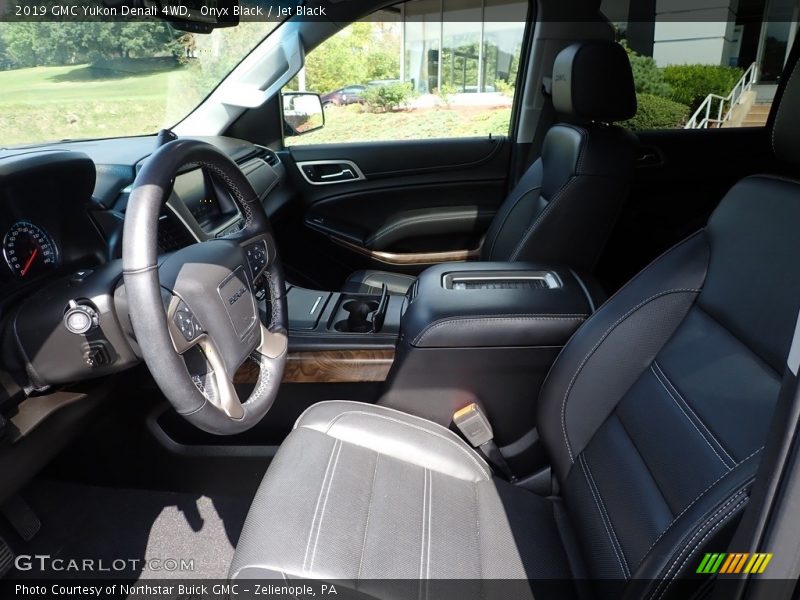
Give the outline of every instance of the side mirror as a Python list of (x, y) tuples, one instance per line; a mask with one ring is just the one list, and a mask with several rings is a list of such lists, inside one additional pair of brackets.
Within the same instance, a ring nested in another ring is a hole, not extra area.
[(283, 117), (285, 134), (289, 136), (300, 135), (322, 128), (325, 122), (324, 113), (319, 95), (314, 93), (298, 92), (288, 92), (282, 94)]

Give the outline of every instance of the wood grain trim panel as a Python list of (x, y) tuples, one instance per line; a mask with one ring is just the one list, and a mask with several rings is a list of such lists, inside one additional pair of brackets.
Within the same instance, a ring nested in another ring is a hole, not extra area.
[(329, 237), (333, 242), (346, 248), (380, 263), (392, 265), (430, 265), (448, 262), (461, 262), (479, 258), (482, 244), (477, 248), (470, 250), (460, 250), (436, 252), (408, 253), (395, 253), (372, 250), (335, 237)]
[[(394, 360), (395, 350), (379, 349), (381, 350), (346, 350), (299, 352), (289, 352), (282, 382), (287, 383), (341, 383), (380, 382), (385, 381)], [(254, 363), (247, 361), (237, 372), (234, 378), (234, 384), (255, 384), (259, 374), (258, 366)]]

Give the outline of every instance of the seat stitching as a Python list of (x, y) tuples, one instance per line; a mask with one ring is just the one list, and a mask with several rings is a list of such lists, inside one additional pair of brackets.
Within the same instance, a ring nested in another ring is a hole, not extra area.
[(618, 538), (609, 513), (602, 498), (602, 495), (592, 473), (585, 453), (581, 457), (585, 471), (596, 493), (596, 500), (600, 509), (605, 516), (611, 534), (619, 550), (619, 555), (622, 560), (623, 566), (628, 578), (630, 577), (630, 570), (621, 543)]
[(513, 261), (517, 259), (524, 246), (528, 241), (538, 225), (553, 209), (553, 208), (566, 193), (570, 186), (579, 178), (573, 175), (570, 179), (548, 203), (545, 207), (539, 214), (520, 240), (508, 260)]
[(368, 535), (368, 530), (371, 514), (372, 503), (374, 495), (374, 490), (379, 459), (380, 459), (381, 454), (376, 452), (376, 457), (372, 479), (370, 489), (368, 504), (368, 509), (366, 519), (360, 559), (356, 579), (360, 579), (364, 560), (366, 542)]
[(429, 325), (411, 342), (415, 345), (422, 342), (425, 337), (434, 330), (454, 323), (463, 322), (491, 322), (493, 323), (505, 321), (537, 321), (564, 320), (585, 321), (588, 315), (587, 314), (574, 314), (532, 315), (515, 315), (498, 317), (493, 316), (448, 317), (440, 319)]
[(380, 415), (363, 411), (346, 411), (333, 418), (329, 423), (325, 432), (327, 435), (337, 421), (346, 416), (355, 414), (387, 420), (402, 425), (433, 435), (454, 446), (462, 453), (468, 457), (479, 469), (486, 477), (488, 481), (490, 474), (469, 451), (464, 448), (454, 441), (437, 432), (384, 415)]
[(310, 563), (308, 570), (313, 572), (313, 566), (320, 536), (326, 507), (339, 459), (342, 447), (343, 444), (339, 441), (338, 449), (336, 455), (329, 480), (325, 497), (320, 514), (320, 517)]
[(739, 499), (746, 491), (745, 489), (740, 489), (721, 504), (711, 508), (704, 517), (702, 522), (695, 530), (687, 532), (683, 537), (691, 536), (685, 545), (675, 550), (678, 555), (675, 560), (679, 560), (679, 557), (683, 555), (689, 544), (703, 529), (708, 523), (712, 521), (728, 507)]
[[(724, 515), (714, 526), (709, 529), (703, 537), (697, 543), (694, 547), (689, 550), (680, 566), (675, 570), (673, 578), (668, 580), (665, 578), (659, 583), (659, 587), (665, 583), (663, 591), (659, 595), (659, 599), (665, 594), (674, 580), (692, 557), (695, 551), (702, 546), (705, 541), (714, 531), (720, 527), (730, 518), (735, 515), (738, 510), (749, 502), (749, 497), (744, 497), (729, 510), (728, 514)], [(698, 532), (694, 537), (700, 534)], [(679, 559), (676, 559), (676, 564)]]
[[(430, 578), (431, 549), (432, 531), (432, 516), (433, 512), (432, 507), (433, 495), (432, 491), (433, 487), (433, 471), (429, 470), (428, 471), (428, 535), (426, 555), (426, 580)], [(426, 587), (426, 598), (428, 594), (428, 591)]]
[(575, 168), (575, 175), (581, 174), (582, 169), (587, 147), (588, 147), (588, 129), (573, 124), (565, 123), (560, 123), (559, 126), (571, 129), (576, 132), (581, 136), (581, 146)]
[(624, 553), (624, 550), (618, 537), (612, 521), (596, 481), (591, 470), (584, 452), (582, 459), (588, 475), (596, 492), (600, 507), (605, 515), (607, 521), (612, 534), (617, 545), (626, 570), (629, 578), (631, 574), (628, 563)]
[(475, 509), (475, 524), (476, 522), (475, 537), (476, 549), (478, 556), (477, 556), (479, 588), (480, 597), (483, 598), (483, 571), (482, 556), (480, 538), (480, 514), (478, 498), (478, 486), (473, 484), (473, 494)]
[(656, 545), (671, 528), (692, 506), (718, 483), (729, 474), (751, 458), (760, 452), (764, 448), (762, 446), (734, 466), (734, 468), (720, 476), (706, 488), (685, 507), (667, 526), (657, 537), (645, 553), (636, 568), (638, 568)]
[[(714, 442), (729, 461), (735, 465), (737, 461), (726, 451), (720, 440), (716, 438), (700, 416), (694, 411), (689, 403), (683, 396), (655, 359), (651, 365), (651, 368), (656, 376), (676, 403), (680, 400), (683, 406), (678, 405), (689, 419), (688, 414), (683, 409), (684, 407), (691, 413), (707, 433), (710, 440)], [(697, 423), (690, 419), (690, 420), (697, 430)], [(707, 437), (701, 432), (705, 440)], [(722, 460), (718, 453), (718, 457)]]
[(302, 568), (304, 573), (306, 570), (306, 565), (311, 545), (311, 539), (313, 536), (318, 512), (330, 468), (332, 463), (333, 457), (339, 442), (337, 439), (330, 451), (329, 458), (323, 478), (314, 511), (304, 556), (303, 566)]
[(596, 343), (589, 351), (579, 365), (572, 377), (567, 387), (562, 401), (561, 414), (561, 418), (562, 432), (571, 463), (575, 462), (570, 443), (569, 442), (566, 429), (566, 405), (571, 391), (578, 377), (586, 364), (591, 357), (607, 338), (616, 327), (637, 311), (652, 301), (664, 296), (675, 293), (690, 293), (697, 294), (701, 290), (694, 288), (677, 288), (663, 291), (662, 291), (644, 300), (632, 308), (611, 325), (601, 336)]
[(659, 376), (659, 375), (651, 363), (650, 369), (657, 381), (667, 394), (673, 401), (685, 417), (687, 421), (691, 424), (698, 434), (719, 460), (727, 471), (731, 471), (731, 468), (714, 447), (692, 419), (671, 391)]
[[(720, 527), (742, 507), (748, 502), (749, 498), (744, 497), (737, 503), (712, 527), (704, 535), (695, 545), (688, 550), (683, 561), (675, 572), (675, 577), (680, 572), (691, 558), (694, 553), (716, 529)], [(665, 588), (659, 593), (656, 600), (660, 600), (667, 591), (674, 580), (675, 579), (668, 579), (672, 574), (682, 556), (679, 555), (672, 564), (649, 598), (655, 598), (663, 584)], [(714, 518), (724, 510), (722, 508), (703, 523), (703, 524), (687, 543), (687, 548), (702, 532), (704, 527), (713, 521)], [(730, 500), (726, 505), (730, 504)]]
[(420, 596), (422, 591), (423, 569), (425, 554), (426, 526), (426, 514), (427, 492), (427, 487), (428, 479), (427, 481), (428, 468), (423, 468), (423, 492), (422, 496), (421, 535), (420, 560), (419, 568), (420, 588)]
[(504, 215), (501, 223), (495, 234), (488, 252), (487, 257), (491, 259), (493, 255), (496, 244), (506, 224), (512, 213), (524, 198), (533, 191), (541, 191), (542, 187), (541, 184), (528, 189), (517, 197), (513, 204)]
[(582, 454), (579, 458), (579, 463), (596, 506), (609, 539), (613, 551), (614, 551), (624, 578), (628, 580), (628, 575), (615, 543), (615, 539), (612, 534), (608, 524), (606, 522), (605, 514), (601, 507), (596, 494), (587, 474), (585, 459), (584, 460)]

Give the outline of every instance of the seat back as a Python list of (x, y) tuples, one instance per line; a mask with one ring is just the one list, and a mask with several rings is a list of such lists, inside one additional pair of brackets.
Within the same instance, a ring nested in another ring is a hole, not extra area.
[(627, 130), (608, 124), (632, 117), (636, 111), (636, 97), (630, 64), (624, 49), (614, 42), (588, 41), (571, 45), (558, 54), (553, 68), (553, 101), (555, 109), (570, 122), (553, 126), (545, 137), (541, 156), (526, 172), (501, 207), (490, 226), (483, 248), (482, 259), (492, 261), (536, 261), (549, 264), (561, 264), (588, 270), (594, 266), (608, 238), (630, 186), (637, 145), (636, 137)]
[[(723, 552), (748, 498), (769, 427), (800, 306), (800, 272), (795, 263), (800, 250), (800, 182), (772, 176), (752, 176), (740, 182), (724, 198), (704, 229), (662, 256), (601, 307), (568, 343), (553, 368), (539, 398), (539, 428), (583, 550), (583, 557), (593, 578), (626, 580), (630, 595), (660, 598), (677, 590), (672, 581), (695, 571), (704, 552)], [(800, 95), (800, 78), (792, 78), (780, 105), (773, 137), (778, 159), (800, 161), (800, 130), (789, 114), (799, 105), (785, 100)]]

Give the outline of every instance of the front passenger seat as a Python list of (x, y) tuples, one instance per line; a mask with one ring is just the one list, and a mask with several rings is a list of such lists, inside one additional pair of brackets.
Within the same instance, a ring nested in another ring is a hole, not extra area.
[[(542, 264), (564, 265), (586, 271), (593, 268), (609, 236), (630, 186), (638, 141), (629, 130), (609, 124), (631, 118), (637, 111), (636, 93), (629, 60), (622, 46), (612, 41), (586, 41), (574, 44), (559, 52), (553, 68), (552, 100), (555, 110), (566, 120), (577, 124), (560, 123), (552, 127), (545, 137), (541, 156), (525, 173), (493, 219), (482, 246), (481, 261), (530, 261)], [(343, 291), (353, 293), (377, 293), (385, 283), (390, 293), (404, 294), (416, 278), (405, 274), (369, 270), (355, 272), (347, 279)]]

